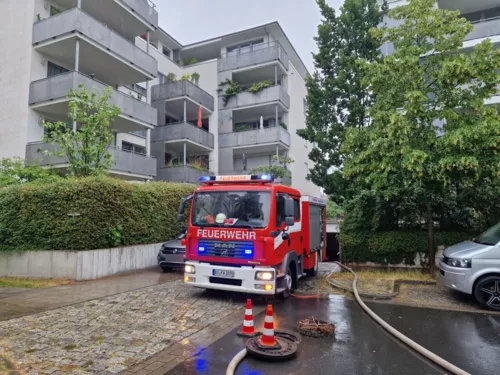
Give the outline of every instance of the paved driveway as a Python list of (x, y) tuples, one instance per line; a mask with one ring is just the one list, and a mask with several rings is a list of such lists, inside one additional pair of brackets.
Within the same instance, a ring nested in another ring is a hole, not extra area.
[[(235, 303), (228, 300), (211, 298), (201, 291), (184, 285), (182, 281), (173, 281), (161, 284), (23, 317), (0, 322), (0, 353), (3, 351), (24, 369), (36, 369), (45, 374), (76, 374), (117, 373), (126, 369), (133, 365), (186, 339), (211, 326), (220, 323), (233, 329), (243, 317), (244, 307), (241, 303)], [(203, 345), (211, 344), (209, 331), (203, 338)], [(159, 364), (147, 363), (156, 369), (166, 363), (160, 361)], [(220, 324), (217, 331), (222, 331)]]
[[(447, 373), (424, 358), (409, 350), (372, 321), (359, 307), (354, 301), (345, 299), (340, 296), (334, 296), (329, 300), (291, 300), (275, 305), (275, 323), (279, 328), (293, 330), (297, 321), (311, 315), (334, 322), (337, 326), (335, 339), (322, 339), (304, 338), (297, 358), (288, 362), (274, 363), (264, 362), (247, 357), (238, 369), (237, 374), (313, 374), (317, 375), (346, 374), (442, 374)], [(417, 342), (472, 374), (497, 374), (500, 355), (500, 317), (496, 315), (425, 309), (372, 303), (370, 307), (390, 323)], [(232, 357), (244, 347), (243, 341), (232, 332), (211, 346), (199, 355), (173, 369), (169, 374), (222, 374)], [(262, 327), (262, 314), (256, 322), (256, 327)]]

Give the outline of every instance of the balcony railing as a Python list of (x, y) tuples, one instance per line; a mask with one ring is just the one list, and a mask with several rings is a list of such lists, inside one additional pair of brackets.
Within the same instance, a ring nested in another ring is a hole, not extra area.
[(179, 166), (177, 167), (171, 167), (159, 168), (157, 174), (157, 180), (166, 181), (177, 182), (190, 183), (197, 184), (199, 179), (201, 176), (212, 175), (213, 173), (196, 169), (189, 166)]
[[(125, 150), (111, 146), (109, 146), (108, 151), (111, 155), (114, 164), (110, 168), (111, 172), (131, 174), (142, 176), (149, 178), (156, 176), (157, 166), (157, 160), (153, 157)], [(68, 163), (67, 159), (54, 156), (48, 156), (43, 153), (44, 150), (51, 151), (58, 150), (58, 146), (54, 144), (39, 142), (27, 143), (26, 150), (26, 162), (29, 164), (37, 164), (44, 166), (63, 167)]]
[(268, 44), (256, 45), (252, 46), (253, 50), (240, 53), (229, 53), (222, 55), (218, 61), (218, 70), (221, 71), (232, 70), (275, 61), (280, 61), (287, 71), (289, 67), (289, 61), (288, 56), (281, 45), (277, 42), (272, 42)]
[(156, 142), (161, 141), (167, 142), (188, 140), (194, 142), (211, 149), (214, 149), (214, 135), (211, 133), (192, 124), (185, 122), (163, 125), (155, 128), (152, 133), (152, 140)]
[(229, 98), (226, 105), (224, 105), (223, 97), (219, 96), (219, 108), (226, 109), (243, 107), (267, 104), (275, 102), (281, 102), (286, 108), (290, 108), (290, 98), (283, 88), (283, 87), (278, 85), (266, 88), (256, 93), (246, 92), (242, 92), (234, 96)]
[[(95, 90), (101, 94), (108, 86), (81, 73), (77, 72), (68, 72), (63, 74), (32, 82), (30, 86), (29, 102), (30, 106), (36, 104), (47, 101), (47, 105), (51, 105), (53, 100), (66, 98), (71, 89), (77, 90), (81, 83), (90, 91)], [(157, 125), (157, 110), (151, 106), (137, 99), (113, 89), (113, 91), (108, 103), (116, 105), (121, 110), (121, 114), (130, 119), (136, 119), (142, 122), (153, 125)]]
[(212, 112), (214, 109), (214, 97), (190, 81), (177, 81), (153, 86), (151, 90), (151, 97), (153, 102), (187, 97), (203, 106)]
[(470, 33), (464, 38), (465, 41), (483, 38), (495, 36), (500, 35), (500, 17), (492, 18), (475, 22), (473, 22), (474, 30)]
[(33, 44), (38, 44), (45, 41), (54, 40), (75, 32), (75, 31), (84, 35), (100, 45), (105, 49), (112, 52), (148, 73), (148, 74), (156, 76), (157, 72), (157, 61), (151, 56), (120, 35), (109, 28), (99, 21), (77, 7), (38, 22), (33, 27)]
[(158, 13), (149, 3), (149, 1), (139, 0), (120, 0), (125, 4), (141, 17), (145, 20), (152, 25), (156, 27), (158, 26)]
[(254, 130), (219, 134), (219, 148), (237, 147), (246, 146), (257, 146), (260, 144), (280, 143), (288, 147), (290, 146), (290, 134), (287, 130), (280, 126), (275, 127)]

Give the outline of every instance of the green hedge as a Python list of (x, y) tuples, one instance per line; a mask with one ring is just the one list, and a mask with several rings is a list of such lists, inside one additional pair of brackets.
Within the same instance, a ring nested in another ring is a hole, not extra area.
[(18, 185), (0, 189), (0, 251), (23, 250), (77, 250), (94, 249), (160, 242), (175, 238), (180, 228), (176, 220), (178, 206), (181, 197), (193, 192), (194, 185), (157, 182), (141, 184), (133, 184), (110, 178), (86, 178), (84, 179), (71, 179), (44, 185)]
[[(345, 262), (373, 262), (384, 265), (389, 264), (401, 264), (414, 265), (414, 261), (417, 253), (427, 259), (427, 232), (423, 231), (401, 232), (392, 231), (384, 232), (377, 232), (361, 231), (351, 232), (341, 229), (339, 239), (341, 248), (342, 260)], [(443, 245), (448, 246), (470, 239), (475, 235), (462, 232), (435, 232), (437, 246)]]

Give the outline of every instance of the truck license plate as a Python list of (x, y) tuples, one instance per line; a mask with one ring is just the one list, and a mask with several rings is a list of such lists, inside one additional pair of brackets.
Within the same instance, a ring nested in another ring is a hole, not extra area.
[(213, 276), (226, 277), (230, 278), (234, 278), (235, 274), (234, 275), (234, 271), (228, 270), (223, 270), (213, 269)]

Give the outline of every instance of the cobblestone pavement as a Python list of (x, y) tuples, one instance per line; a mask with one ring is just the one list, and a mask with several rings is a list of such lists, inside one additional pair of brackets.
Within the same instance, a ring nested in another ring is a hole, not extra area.
[[(166, 355), (169, 346), (176, 346), (173, 354), (168, 354), (170, 360), (177, 356), (182, 356), (182, 350), (177, 343), (190, 344), (189, 338), (193, 338), (205, 346), (209, 345), (214, 331), (203, 330), (212, 326), (219, 328), (235, 328), (243, 316), (243, 303), (220, 298), (213, 298), (197, 289), (184, 286), (180, 280), (111, 296), (16, 319), (0, 322), (0, 353), (4, 352), (31, 375), (42, 374), (58, 375), (63, 374), (113, 374), (118, 373), (162, 351)], [(155, 361), (146, 365), (158, 368), (166, 361), (164, 356), (163, 362)]]

